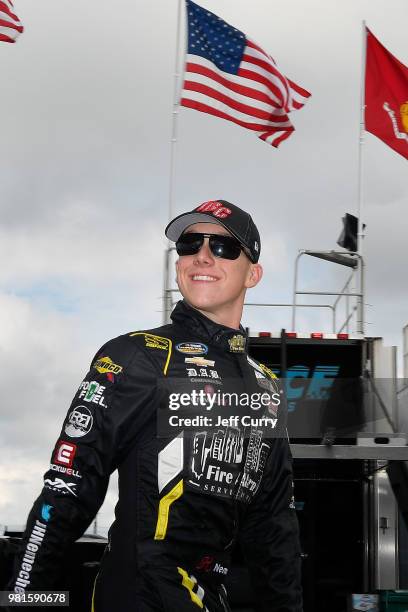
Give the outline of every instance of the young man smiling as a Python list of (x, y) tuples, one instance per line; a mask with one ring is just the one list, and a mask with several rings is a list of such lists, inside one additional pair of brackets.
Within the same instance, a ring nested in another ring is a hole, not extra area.
[[(206, 237), (202, 246), (196, 254), (181, 256), (176, 263), (177, 281), (180, 291), (186, 301), (216, 323), (238, 329), (241, 319), (246, 290), (258, 284), (262, 277), (262, 266), (258, 263), (253, 263), (245, 253), (240, 249), (239, 257), (233, 260), (215, 256), (212, 252), (209, 243), (209, 237)], [(223, 226), (209, 222), (193, 224), (186, 229), (182, 236), (189, 236), (196, 233), (211, 236), (225, 236), (234, 241), (237, 241)]]
[[(259, 233), (250, 215), (227, 201), (215, 199), (175, 218), (166, 228), (166, 236), (177, 243), (177, 281), (184, 300), (178, 303), (171, 316), (173, 323), (152, 330), (129, 333), (109, 341), (98, 352), (71, 405), (52, 455), (50, 470), (44, 475), (44, 487), (30, 512), (11, 588), (17, 591), (54, 589), (58, 584), (61, 563), (69, 545), (88, 527), (103, 501), (111, 472), (119, 470), (119, 499), (115, 511), (116, 519), (109, 532), (109, 542), (96, 580), (92, 604), (94, 612), (222, 612), (230, 610), (224, 582), (229, 572), (233, 547), (239, 541), (250, 572), (257, 612), (302, 612), (298, 527), (292, 500), (292, 466), (287, 436), (269, 436), (265, 428), (240, 425), (231, 408), (221, 400), (218, 407), (227, 425), (174, 432), (168, 425), (166, 438), (158, 435), (160, 421), (169, 417), (171, 390), (188, 390), (188, 394), (248, 396), (262, 392), (277, 394), (279, 390), (272, 372), (248, 356), (246, 335), (240, 323), (246, 290), (256, 285), (261, 278)], [(208, 415), (208, 406), (199, 406), (194, 414), (192, 405), (187, 408), (190, 417)], [(267, 414), (274, 414), (274, 407), (268, 404)]]

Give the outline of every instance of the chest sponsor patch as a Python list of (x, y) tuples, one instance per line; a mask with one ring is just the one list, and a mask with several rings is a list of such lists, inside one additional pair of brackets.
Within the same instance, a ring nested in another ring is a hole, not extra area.
[(255, 370), (256, 371), (263, 374), (261, 366), (249, 356), (247, 354), (247, 360), (248, 362)]
[(272, 370), (263, 364), (262, 363), (258, 363), (254, 360), (251, 357), (247, 356), (247, 360), (250, 365), (258, 372), (267, 376), (268, 376), (273, 379), (277, 379), (277, 377)]
[(215, 361), (211, 360), (208, 360), (202, 357), (198, 356), (196, 357), (186, 357), (185, 359), (185, 363), (197, 365), (195, 366), (204, 366), (204, 367), (208, 366), (212, 367), (215, 365)]
[(205, 493), (221, 497), (233, 498), (248, 503), (259, 488), (265, 464), (270, 448), (269, 444), (263, 442), (262, 431), (253, 431), (248, 439), (244, 439), (244, 431), (240, 428), (228, 427), (210, 431), (197, 432), (192, 441), (188, 484), (193, 488), (198, 489)]
[(202, 368), (196, 368), (188, 367), (187, 369), (186, 367), (188, 378), (195, 377), (199, 377), (205, 379), (220, 379), (220, 377), (217, 371), (212, 369), (206, 370), (208, 369), (204, 367)]
[(189, 355), (203, 355), (207, 354), (208, 350), (208, 346), (202, 343), (192, 342), (183, 342), (176, 345), (176, 350), (181, 353)]
[(258, 385), (268, 391), (272, 394), (280, 392), (278, 386), (275, 381), (270, 379), (266, 377), (266, 375), (261, 373), (256, 370), (255, 369), (255, 374), (257, 381)]
[(246, 340), (244, 336), (240, 334), (237, 334), (228, 340), (228, 343), (230, 348), (230, 352), (237, 353), (244, 353), (245, 351)]
[(164, 350), (168, 350), (170, 345), (169, 339), (151, 334), (144, 334), (146, 348), (159, 349)]

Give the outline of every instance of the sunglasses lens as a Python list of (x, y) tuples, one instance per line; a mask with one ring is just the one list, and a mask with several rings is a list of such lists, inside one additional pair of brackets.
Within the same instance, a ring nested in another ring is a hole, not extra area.
[(195, 254), (199, 252), (204, 242), (204, 237), (209, 236), (209, 244), (212, 254), (216, 257), (232, 260), (238, 259), (241, 251), (241, 244), (234, 238), (229, 236), (217, 235), (209, 235), (197, 233), (185, 233), (187, 234), (182, 234), (176, 243), (176, 250), (178, 255), (183, 256)]
[(226, 259), (233, 260), (237, 259), (240, 255), (241, 249), (240, 243), (233, 237), (225, 236), (211, 235), (209, 242), (211, 251), (214, 255), (214, 256)]
[(197, 233), (187, 233), (180, 236), (176, 243), (176, 248), (177, 254), (181, 256), (190, 255), (198, 253), (204, 241), (204, 235)]

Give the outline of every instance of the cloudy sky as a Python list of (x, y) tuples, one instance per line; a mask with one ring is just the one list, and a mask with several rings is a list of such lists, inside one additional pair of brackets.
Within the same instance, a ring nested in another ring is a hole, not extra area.
[[(15, 10), (27, 29), (15, 45), (0, 44), (2, 130), (0, 141), (1, 218), (0, 225), (0, 360), (1, 394), (0, 431), (0, 524), (23, 523), (32, 501), (41, 488), (41, 479), (68, 405), (97, 348), (109, 338), (131, 330), (160, 325), (165, 241), (162, 230), (168, 219), (168, 191), (177, 0), (101, 2), (94, 0), (79, 3), (66, 0), (15, 0)], [(284, 4), (267, 0), (204, 0), (200, 3), (248, 34), (273, 55), (282, 71), (313, 94), (306, 107), (292, 116), (297, 132), (276, 151), (236, 125), (183, 108), (179, 115), (174, 213), (185, 211), (210, 198), (225, 198), (251, 211), (262, 233), (265, 280), (250, 296), (251, 302), (291, 302), (294, 260), (299, 249), (335, 249), (344, 212), (357, 212), (357, 195), (362, 19), (398, 59), (408, 64), (407, 22), (408, 12), (405, 0), (328, 0), (297, 0)], [(367, 133), (364, 146), (364, 192), (363, 219), (368, 226), (364, 246), (367, 269), (367, 335), (383, 336), (386, 345), (398, 345), (401, 360), (402, 326), (408, 322), (406, 270), (407, 245), (408, 162)], [(347, 272), (328, 263), (304, 259), (301, 266), (302, 289), (337, 291), (346, 279)], [(244, 321), (252, 330), (291, 328), (288, 308), (256, 309), (247, 307)], [(300, 310), (297, 329), (331, 331), (329, 317), (322, 311)], [(115, 496), (114, 481), (100, 515), (101, 524), (110, 523)]]

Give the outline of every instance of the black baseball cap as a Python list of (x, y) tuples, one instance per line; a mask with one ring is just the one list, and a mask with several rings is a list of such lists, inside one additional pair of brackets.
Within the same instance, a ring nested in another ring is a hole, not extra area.
[(185, 230), (193, 224), (202, 222), (219, 224), (229, 231), (240, 243), (244, 248), (245, 252), (253, 263), (256, 263), (259, 259), (261, 247), (259, 232), (250, 215), (239, 207), (225, 200), (211, 200), (200, 205), (191, 211), (183, 213), (174, 218), (167, 226), (165, 230), (165, 234), (169, 240), (176, 242)]

